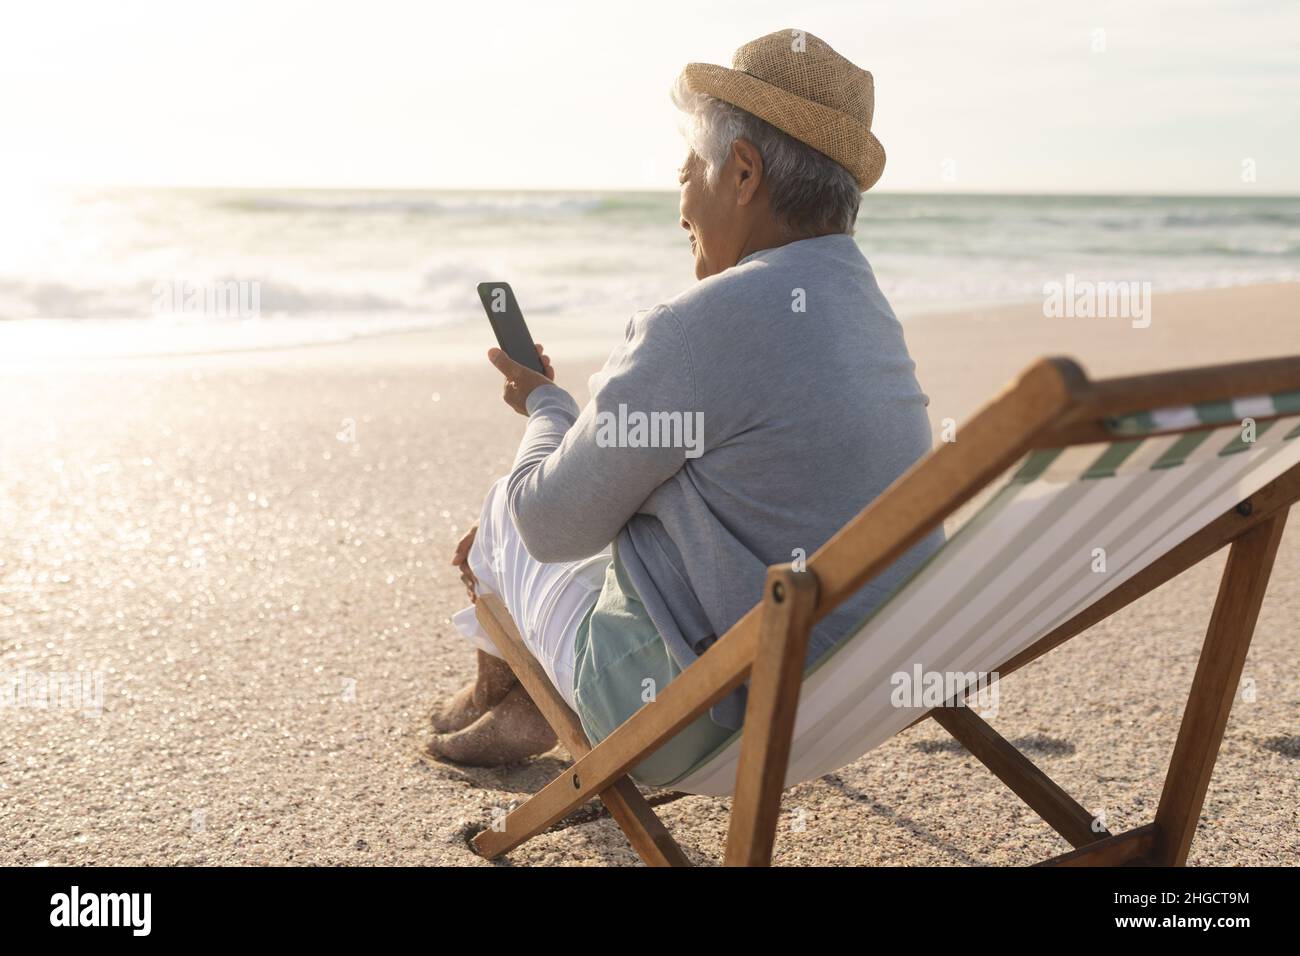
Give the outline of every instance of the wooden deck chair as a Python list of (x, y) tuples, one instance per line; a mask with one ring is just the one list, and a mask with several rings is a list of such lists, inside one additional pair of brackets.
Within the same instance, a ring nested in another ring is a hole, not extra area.
[[(648, 865), (685, 865), (688, 861), (626, 773), (741, 682), (749, 680), (744, 729), (671, 786), (690, 793), (734, 794), (725, 857), (730, 865), (766, 865), (771, 857), (783, 789), (837, 770), (922, 718), (935, 719), (1076, 849), (1044, 862), (1057, 865), (1184, 864), (1192, 840), (1290, 505), (1300, 497), (1300, 356), (1093, 382), (1069, 359), (1040, 360), (898, 480), (815, 553), (801, 572), (786, 564), (770, 568), (763, 600), (656, 697), (594, 748), (523, 644), (501, 600), (486, 594), (478, 601), (478, 617), (576, 760), (569, 769), (472, 842), (489, 859), (504, 854), (598, 795)], [(935, 709), (893, 706), (891, 676), (920, 666), (928, 673), (1006, 676), (1226, 546), (1230, 551), (1153, 823), (1114, 835), (955, 696)], [(803, 664), (810, 627), (989, 485), (996, 490), (970, 519), (859, 627), (805, 673)]]

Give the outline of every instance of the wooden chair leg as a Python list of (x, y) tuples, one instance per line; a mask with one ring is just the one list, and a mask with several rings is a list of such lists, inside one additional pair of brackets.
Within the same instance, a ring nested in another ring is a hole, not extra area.
[(1250, 529), (1232, 543), (1157, 811), (1155, 845), (1151, 862), (1158, 865), (1184, 865), (1191, 845), (1286, 520), (1286, 510)]
[[(480, 595), (475, 614), (515, 674), (575, 760), (584, 756), (592, 749), (578, 718), (555, 688), (541, 665), (527, 648), (503, 602), (496, 595)], [(691, 866), (689, 861), (631, 779), (623, 774), (598, 795), (643, 861), (649, 866)]]
[(1114, 867), (1143, 864), (1148, 858), (1155, 843), (1156, 829), (1154, 824), (1147, 824), (1140, 827), (1102, 839), (1071, 851), (1034, 864), (1039, 867)]
[(788, 565), (771, 568), (767, 576), (760, 628), (759, 645), (752, 669), (725, 858), (727, 866), (765, 866), (770, 864), (803, 675), (806, 650), (817, 599), (817, 579), (811, 571), (794, 572)]
[(1091, 814), (985, 721), (966, 706), (942, 706), (931, 711), (929, 715), (989, 769), (1046, 822), (1074, 847), (1079, 848), (1110, 837), (1110, 833), (1103, 827), (1098, 828)]

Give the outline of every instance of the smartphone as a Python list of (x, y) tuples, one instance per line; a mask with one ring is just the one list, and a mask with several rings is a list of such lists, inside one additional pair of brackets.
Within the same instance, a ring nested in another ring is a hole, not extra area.
[(545, 374), (541, 361), (530, 333), (526, 325), (510, 285), (505, 282), (483, 282), (477, 286), (479, 295), (500, 347), (513, 360), (541, 374)]

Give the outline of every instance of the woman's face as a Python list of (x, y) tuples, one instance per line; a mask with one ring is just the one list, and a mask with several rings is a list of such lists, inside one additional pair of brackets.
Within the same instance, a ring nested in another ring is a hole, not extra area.
[(692, 150), (679, 171), (680, 194), (680, 225), (689, 233), (691, 249), (694, 256), (694, 274), (698, 280), (714, 275), (736, 264), (738, 257), (734, 237), (730, 235), (735, 219), (735, 205), (734, 198), (729, 205), (722, 194), (727, 180), (725, 175), (719, 176), (717, 186), (710, 186), (706, 180), (705, 162)]

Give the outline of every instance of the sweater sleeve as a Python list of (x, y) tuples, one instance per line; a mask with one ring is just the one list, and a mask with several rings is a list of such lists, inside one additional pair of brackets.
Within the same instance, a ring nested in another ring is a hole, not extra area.
[(702, 453), (703, 421), (686, 336), (678, 316), (662, 306), (632, 318), (626, 339), (592, 381), (592, 401), (580, 412), (568, 392), (555, 385), (539, 386), (528, 397), (529, 420), (507, 484), (511, 514), (529, 553), (542, 563), (577, 560), (593, 555), (611, 543), (648, 497), (683, 466), (687, 457)]

